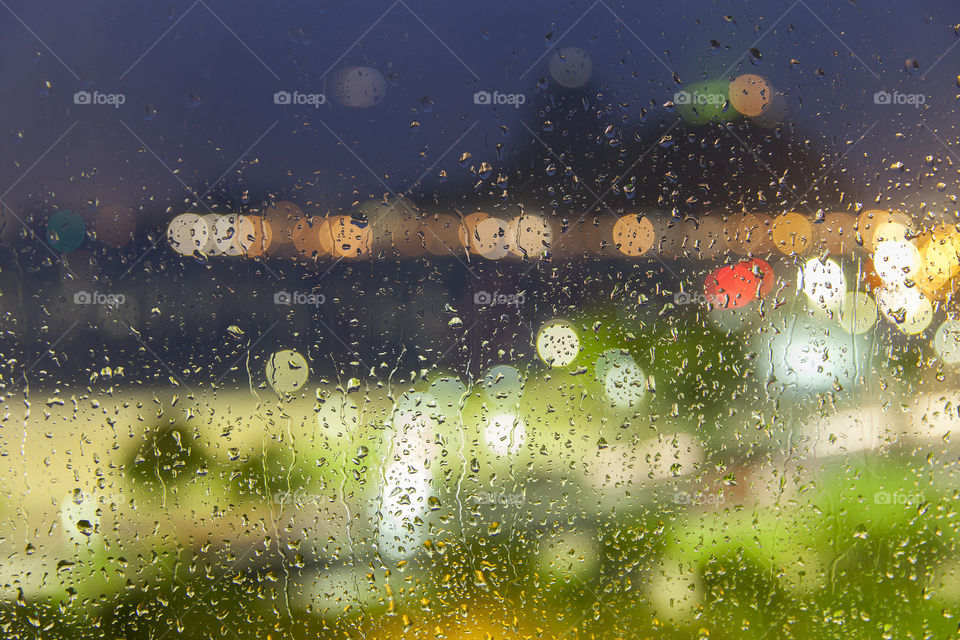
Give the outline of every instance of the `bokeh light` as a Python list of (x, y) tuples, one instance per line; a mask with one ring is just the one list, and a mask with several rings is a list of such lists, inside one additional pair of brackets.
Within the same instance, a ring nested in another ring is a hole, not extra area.
[(734, 265), (726, 265), (711, 272), (706, 278), (704, 287), (707, 301), (713, 306), (726, 309), (743, 307), (757, 298), (759, 283), (750, 266), (744, 262), (740, 262)]
[(766, 80), (760, 76), (753, 74), (743, 74), (734, 79), (729, 86), (729, 100), (733, 107), (742, 114), (748, 116), (760, 116), (769, 105), (773, 97), (772, 89)]
[(319, 216), (314, 216), (296, 221), (292, 230), (292, 236), (293, 244), (298, 256), (303, 259), (312, 261), (329, 255), (332, 249), (333, 242), (326, 218)]
[(47, 241), (55, 250), (67, 253), (74, 251), (82, 244), (86, 233), (86, 225), (79, 212), (68, 210), (62, 210), (53, 214), (48, 222), (46, 234)]
[(812, 240), (812, 228), (808, 219), (801, 214), (794, 212), (787, 212), (777, 217), (773, 222), (771, 229), (771, 236), (775, 249), (788, 256), (803, 253)]
[(544, 324), (537, 335), (536, 346), (538, 354), (543, 362), (552, 367), (565, 367), (571, 364), (580, 353), (580, 340), (574, 328), (567, 320), (553, 320)]
[(848, 292), (844, 297), (840, 307), (839, 321), (841, 326), (847, 333), (854, 334), (866, 333), (874, 326), (878, 318), (878, 310), (877, 305), (867, 293), (856, 291), (858, 292)]
[(333, 255), (341, 258), (356, 259), (369, 255), (370, 251), (372, 232), (368, 223), (355, 220), (351, 216), (341, 215), (328, 218), (328, 228), (333, 240), (332, 249)]
[(209, 237), (210, 231), (206, 221), (201, 216), (191, 213), (187, 213), (176, 216), (167, 226), (167, 239), (172, 249), (183, 256), (192, 256), (196, 251), (200, 251), (206, 247)]
[(518, 453), (526, 442), (527, 438), (526, 424), (517, 416), (509, 413), (503, 413), (492, 416), (488, 421), (484, 429), (484, 439), (488, 447), (494, 454), (502, 457)]
[(613, 229), (613, 243), (618, 250), (625, 255), (633, 257), (639, 257), (648, 251), (653, 247), (655, 239), (655, 230), (649, 219), (638, 214), (636, 215), (631, 214), (619, 218), (615, 223)]
[(382, 101), (386, 95), (387, 83), (382, 73), (375, 68), (362, 66), (347, 67), (337, 72), (333, 82), (334, 92), (337, 102), (343, 106), (357, 108), (366, 108), (371, 107)]
[(549, 63), (549, 72), (552, 78), (563, 87), (572, 88), (579, 88), (588, 82), (592, 74), (593, 66), (589, 55), (584, 51), (576, 47), (564, 47), (554, 52)]
[(732, 120), (742, 115), (730, 104), (728, 91), (730, 85), (729, 81), (720, 79), (686, 85), (674, 96), (674, 102), (680, 115), (685, 122), (692, 125), (704, 125), (712, 121), (720, 122)]
[(477, 224), (472, 240), (477, 253), (488, 260), (498, 260), (507, 256), (510, 250), (507, 223), (496, 217), (487, 217)]
[(830, 259), (822, 260), (818, 258), (812, 258), (803, 265), (800, 276), (802, 288), (810, 303), (815, 308), (828, 311), (839, 309), (846, 293), (846, 288), (843, 270), (837, 262)]
[(904, 333), (909, 334), (916, 334), (921, 332), (929, 326), (933, 318), (933, 311), (931, 302), (915, 287), (902, 284), (888, 284), (879, 289), (877, 301), (879, 308), (885, 317)]
[(512, 254), (528, 259), (535, 259), (543, 257), (551, 248), (553, 241), (553, 230), (549, 221), (540, 215), (533, 213), (526, 213), (511, 219), (508, 223), (506, 229), (507, 246)]
[(460, 233), (460, 243), (473, 254), (479, 254), (478, 245), (480, 239), (477, 233), (477, 229), (482, 222), (490, 218), (490, 214), (478, 211), (467, 215), (463, 218)]
[(292, 393), (303, 387), (307, 380), (310, 372), (308, 364), (304, 356), (294, 350), (278, 350), (272, 354), (267, 362), (265, 374), (269, 383), (278, 394), (285, 394)]
[(242, 216), (242, 221), (240, 225), (239, 241), (243, 254), (250, 257), (261, 257), (273, 247), (273, 229), (269, 222), (260, 216)]
[(918, 274), (921, 258), (919, 251), (913, 243), (905, 240), (888, 240), (879, 243), (873, 257), (873, 265), (876, 272), (885, 284), (892, 285), (905, 285), (908, 280), (913, 281)]
[(935, 350), (942, 361), (948, 364), (956, 364), (960, 363), (960, 321), (953, 319), (948, 319), (939, 326), (935, 334), (933, 342)]

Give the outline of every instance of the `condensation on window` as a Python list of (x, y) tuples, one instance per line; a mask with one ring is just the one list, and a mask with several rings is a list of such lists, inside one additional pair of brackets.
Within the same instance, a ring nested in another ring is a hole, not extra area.
[(245, 2), (204, 1), (128, 6), (100, 2), (58, 6), (0, 1), (4, 75), (0, 187), (0, 636), (13, 639), (320, 638), (947, 638), (959, 636), (960, 568), (954, 432), (960, 425), (960, 322), (953, 293), (960, 276), (956, 113), (960, 20), (950, 3), (769, 2), (500, 4)]

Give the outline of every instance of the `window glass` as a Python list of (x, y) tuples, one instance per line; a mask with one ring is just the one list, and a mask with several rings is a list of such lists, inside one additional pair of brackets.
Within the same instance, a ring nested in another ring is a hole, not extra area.
[(955, 438), (960, 422), (960, 323), (954, 295), (960, 276), (956, 115), (960, 20), (952, 2), (550, 2), (510, 3), (240, 1), (43, 3), (9, 0), (0, 4), (5, 89), (0, 98), (0, 626), (3, 638), (268, 638), (956, 638), (960, 580)]

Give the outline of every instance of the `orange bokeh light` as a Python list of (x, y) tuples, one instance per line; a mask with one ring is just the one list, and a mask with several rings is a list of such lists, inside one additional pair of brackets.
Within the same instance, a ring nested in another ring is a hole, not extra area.
[(242, 224), (242, 228), (246, 229), (238, 239), (242, 251), (246, 256), (253, 257), (263, 256), (273, 245), (273, 238), (274, 236), (272, 226), (267, 220), (259, 216), (241, 216), (248, 224)]
[(794, 212), (787, 212), (774, 219), (771, 229), (771, 236), (776, 249), (786, 255), (793, 255), (802, 253), (812, 241), (812, 229), (810, 221), (804, 215)]
[(655, 239), (655, 228), (649, 219), (638, 214), (631, 214), (619, 218), (614, 225), (612, 232), (613, 244), (622, 254), (633, 257), (639, 257), (648, 251), (653, 247)]
[(773, 91), (770, 85), (763, 77), (753, 74), (743, 74), (732, 81), (729, 86), (729, 96), (730, 104), (740, 113), (747, 116), (760, 116), (770, 104), (773, 97)]
[(372, 231), (368, 223), (355, 220), (350, 216), (340, 215), (328, 218), (328, 228), (332, 238), (332, 252), (335, 257), (351, 259), (357, 259), (369, 255), (372, 235)]
[(329, 255), (332, 247), (332, 241), (324, 241), (324, 236), (330, 236), (327, 219), (320, 216), (315, 216), (299, 220), (292, 227), (292, 241), (297, 253), (298, 257), (309, 260), (314, 260)]

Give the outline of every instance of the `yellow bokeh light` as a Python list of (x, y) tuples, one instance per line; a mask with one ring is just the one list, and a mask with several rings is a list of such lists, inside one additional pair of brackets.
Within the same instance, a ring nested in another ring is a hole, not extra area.
[[(856, 224), (856, 231), (859, 235), (863, 245), (868, 251), (875, 251), (877, 244), (877, 233), (885, 224), (897, 223), (908, 229), (910, 225), (909, 219), (905, 214), (894, 211), (871, 209), (863, 211), (858, 217)], [(889, 237), (893, 232), (895, 228), (887, 231)]]
[(811, 224), (804, 215), (794, 212), (787, 212), (774, 219), (771, 231), (773, 242), (777, 250), (786, 255), (801, 254), (810, 243), (812, 238), (812, 231)]

